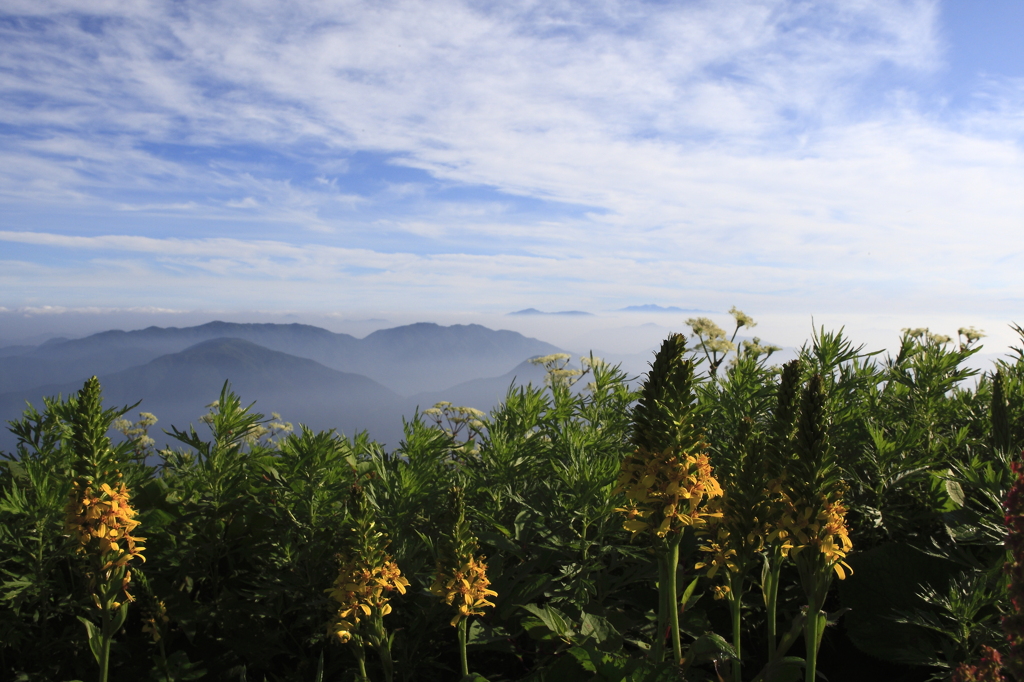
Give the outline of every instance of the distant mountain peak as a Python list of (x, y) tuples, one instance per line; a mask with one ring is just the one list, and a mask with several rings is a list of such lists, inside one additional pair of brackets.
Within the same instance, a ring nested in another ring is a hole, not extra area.
[(529, 308), (509, 313), (507, 315), (553, 315), (576, 316), (591, 316), (594, 314), (588, 312), (575, 310), (551, 312), (542, 311), (535, 308)]
[(39, 347), (50, 347), (58, 345), (66, 342), (72, 340), (68, 337), (52, 337), (43, 342)]
[(712, 313), (717, 311), (698, 309), (685, 309), (675, 306), (669, 306), (665, 307), (654, 304), (645, 304), (641, 305), (634, 305), (619, 309), (615, 312), (652, 312), (663, 313), (667, 312), (676, 313)]

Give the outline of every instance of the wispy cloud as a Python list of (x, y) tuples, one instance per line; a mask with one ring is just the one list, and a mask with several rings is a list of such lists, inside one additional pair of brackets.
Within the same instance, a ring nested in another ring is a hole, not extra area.
[[(982, 84), (968, 110), (939, 107), (943, 96), (924, 86), (945, 64), (937, 2), (922, 0), (730, 0), (657, 4), (401, 2), (265, 3), (70, 2), (11, 0), (0, 25), (0, 202), (12, 209), (0, 239), (21, 246), (7, 275), (58, 298), (98, 271), (149, 278), (184, 295), (251, 296), (253, 281), (272, 282), (280, 305), (301, 305), (333, 287), (351, 287), (350, 300), (482, 306), (541, 304), (568, 296), (583, 303), (727, 299), (741, 295), (767, 306), (806, 306), (810, 300), (844, 309), (888, 305), (1007, 305), (1024, 283), (1022, 253), (1012, 247), (1024, 212), (1021, 83), (996, 77)], [(60, 285), (40, 281), (28, 266), (39, 266)], [(53, 248), (73, 264), (46, 262)]]

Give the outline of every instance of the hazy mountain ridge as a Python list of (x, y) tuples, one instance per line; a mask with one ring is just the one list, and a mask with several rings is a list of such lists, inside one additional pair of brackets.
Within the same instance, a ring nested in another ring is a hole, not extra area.
[(508, 313), (506, 315), (517, 316), (530, 316), (534, 315), (539, 316), (593, 316), (593, 313), (577, 310), (555, 311), (554, 312), (542, 311), (535, 308), (529, 308)]
[[(241, 339), (221, 338), (201, 342), (181, 352), (161, 356), (145, 364), (99, 377), (107, 406), (124, 406), (143, 401), (126, 416), (136, 419), (139, 411), (153, 412), (160, 420), (154, 436), (159, 436), (159, 428), (186, 428), (207, 411), (205, 407), (218, 396), (225, 380), (246, 404), (256, 402), (256, 410), (267, 415), (277, 411), (286, 419), (318, 429), (334, 428), (347, 433), (365, 429), (382, 436), (392, 435), (384, 418), (393, 415), (404, 399), (365, 376), (330, 369), (314, 361), (271, 350)], [(14, 419), (24, 408), (24, 393), (20, 392), (0, 394), (0, 412), (6, 419)], [(41, 387), (33, 402), (39, 408), (42, 395), (72, 394), (82, 386), (78, 381)], [(13, 438), (3, 438), (4, 449), (13, 448)]]
[(499, 374), (530, 357), (559, 351), (556, 346), (506, 330), (494, 331), (480, 325), (456, 325), (445, 327), (432, 323), (419, 323), (375, 332), (362, 339), (303, 324), (248, 324), (213, 322), (195, 327), (154, 327), (133, 331), (110, 330), (83, 338), (46, 344), (9, 356), (0, 353), (0, 392), (5, 393), (112, 373), (145, 363), (163, 355), (180, 352), (199, 342), (219, 338), (239, 338), (275, 351), (314, 360), (331, 369), (365, 375), (397, 392), (406, 395), (440, 389), (469, 379)]
[(407, 400), (407, 404), (414, 409), (418, 406), (421, 411), (441, 401), (448, 401), (455, 405), (472, 407), (486, 411), (504, 399), (510, 386), (523, 386), (530, 383), (536, 386), (543, 386), (546, 372), (543, 367), (526, 360), (505, 374), (495, 377), (476, 378), (450, 387), (440, 391), (434, 391), (417, 394)]
[[(256, 401), (256, 409), (265, 414), (278, 411), (284, 419), (316, 429), (335, 428), (346, 433), (365, 429), (394, 447), (401, 435), (402, 418), (442, 400), (487, 410), (501, 400), (514, 378), (520, 383), (543, 380), (543, 369), (525, 362), (526, 358), (559, 351), (555, 346), (508, 331), (494, 331), (480, 325), (441, 326), (427, 322), (375, 332), (362, 340), (307, 325), (244, 325), (217, 322), (186, 329), (153, 327), (133, 332), (110, 331), (75, 340), (52, 343), (0, 359), (0, 420), (18, 419), (28, 401), (41, 408), (41, 397), (74, 394), (88, 376), (99, 375), (107, 404), (122, 406), (142, 402), (128, 417), (137, 418), (137, 411), (153, 412), (160, 420), (156, 429), (195, 424), (227, 379), (246, 404)], [(377, 379), (381, 376), (395, 383), (424, 388), (406, 399)], [(13, 450), (14, 438), (6, 431), (0, 435), (0, 449)], [(364, 371), (346, 372), (336, 366), (358, 367)], [(273, 348), (252, 341), (253, 337), (279, 347)], [(202, 338), (218, 332), (229, 336)], [(291, 346), (293, 353), (278, 349)]]

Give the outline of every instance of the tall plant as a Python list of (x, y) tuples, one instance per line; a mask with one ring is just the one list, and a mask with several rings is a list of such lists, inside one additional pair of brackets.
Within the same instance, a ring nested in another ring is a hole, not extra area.
[(478, 553), (477, 539), (473, 536), (465, 512), (465, 503), (462, 488), (454, 487), (450, 490), (449, 519), (448, 528), (442, 538), (435, 577), (430, 591), (456, 610), (449, 624), (457, 628), (462, 677), (469, 676), (467, 649), (467, 628), (470, 617), (483, 615), (483, 608), (495, 606), (487, 597), (497, 597), (497, 592), (490, 589), (485, 558)]
[(103, 410), (100, 384), (96, 377), (91, 377), (77, 395), (77, 406), (70, 423), (73, 448), (77, 457), (75, 464), (76, 477), (72, 484), (67, 507), (67, 529), (76, 541), (77, 552), (85, 557), (87, 565), (86, 571), (92, 601), (98, 611), (99, 626), (91, 618), (79, 617), (86, 627), (90, 649), (98, 664), (100, 682), (106, 682), (109, 676), (110, 648), (114, 637), (124, 625), (128, 612), (127, 604), (135, 600), (128, 588), (132, 575), (129, 563), (136, 559), (144, 561), (141, 543), (144, 539), (132, 535), (139, 524), (120, 470), (126, 454), (130, 453), (129, 445), (113, 448), (107, 433), (113, 421), (125, 411)]
[(847, 510), (842, 501), (847, 487), (841, 476), (827, 433), (826, 397), (821, 376), (816, 374), (809, 381), (803, 392), (795, 440), (795, 457), (789, 462), (780, 493), (789, 510), (783, 521), (783, 529), (792, 540), (792, 548), (789, 553), (797, 567), (807, 602), (804, 632), (806, 647), (806, 681), (815, 682), (817, 657), (827, 617), (822, 609), (834, 574), (843, 580), (851, 569), (844, 559), (853, 546), (845, 520)]
[(659, 595), (658, 628), (652, 654), (656, 662), (663, 659), (665, 634), (670, 634), (674, 662), (682, 662), (677, 581), (680, 543), (686, 530), (704, 528), (709, 519), (721, 515), (708, 509), (707, 501), (723, 494), (712, 472), (706, 444), (695, 419), (694, 362), (686, 356), (685, 336), (676, 334), (667, 338), (656, 355), (634, 411), (632, 441), (635, 450), (623, 460), (616, 490), (626, 494), (627, 504), (619, 510), (626, 515), (625, 528), (633, 533), (646, 535), (652, 541), (658, 561)]
[(364, 647), (368, 644), (377, 650), (386, 682), (393, 681), (394, 669), (391, 654), (392, 637), (385, 628), (382, 618), (393, 611), (390, 603), (393, 593), (405, 594), (409, 583), (386, 550), (387, 538), (376, 526), (372, 504), (362, 486), (357, 484), (352, 487), (353, 524), (348, 550), (339, 556), (339, 571), (333, 587), (326, 592), (336, 604), (336, 614), (329, 629), (339, 642), (350, 644), (358, 663), (361, 680), (368, 680)]

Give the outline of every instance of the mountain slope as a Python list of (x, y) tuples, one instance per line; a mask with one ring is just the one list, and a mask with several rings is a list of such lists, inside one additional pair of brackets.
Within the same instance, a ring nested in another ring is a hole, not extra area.
[(181, 328), (150, 328), (128, 332), (113, 330), (74, 340), (60, 340), (0, 358), (0, 394), (70, 382), (80, 382), (93, 375), (105, 375), (146, 363), (160, 356), (180, 352), (202, 341), (228, 337), (242, 339), (269, 349), (314, 360), (337, 371), (361, 373), (400, 393), (412, 394), (483, 376), (492, 376), (530, 357), (555, 352), (559, 349), (549, 344), (509, 331), (495, 331), (479, 325), (455, 325), (447, 328), (430, 322), (377, 331), (362, 339), (307, 325), (293, 324), (245, 324), (212, 322), (197, 327)]
[[(256, 401), (256, 410), (268, 415), (272, 411), (279, 412), (285, 420), (301, 421), (316, 430), (335, 428), (346, 433), (368, 429), (378, 438), (394, 440), (402, 422), (392, 425), (401, 409), (401, 397), (364, 376), (333, 370), (311, 360), (271, 350), (241, 339), (221, 338), (201, 342), (181, 352), (162, 356), (140, 366), (100, 376), (107, 406), (141, 403), (129, 417), (137, 418), (137, 411), (153, 412), (159, 419), (158, 428), (185, 427), (207, 411), (205, 406), (216, 399), (226, 379), (246, 404)], [(0, 417), (5, 421), (19, 417), (24, 408), (24, 391), (0, 394)], [(71, 394), (81, 387), (80, 382), (41, 387), (37, 395)], [(13, 438), (6, 432), (0, 439), (0, 447), (9, 451), (13, 446)], [(158, 445), (164, 445), (157, 428)], [(35, 399), (32, 403), (41, 408), (41, 400)]]
[(510, 385), (523, 386), (531, 383), (538, 387), (544, 386), (545, 369), (528, 361), (524, 361), (508, 372), (497, 377), (475, 379), (455, 385), (443, 390), (426, 392), (412, 396), (405, 401), (407, 414), (412, 414), (417, 407), (421, 412), (439, 402), (446, 401), (454, 405), (479, 409), (486, 412), (505, 399)]
[(494, 330), (475, 324), (444, 327), (433, 323), (418, 323), (412, 325), (377, 331), (364, 338), (359, 350), (360, 366), (374, 369), (364, 373), (387, 386), (403, 386), (402, 393), (419, 393), (481, 377), (491, 377), (532, 357), (558, 352), (558, 347), (508, 330)]

